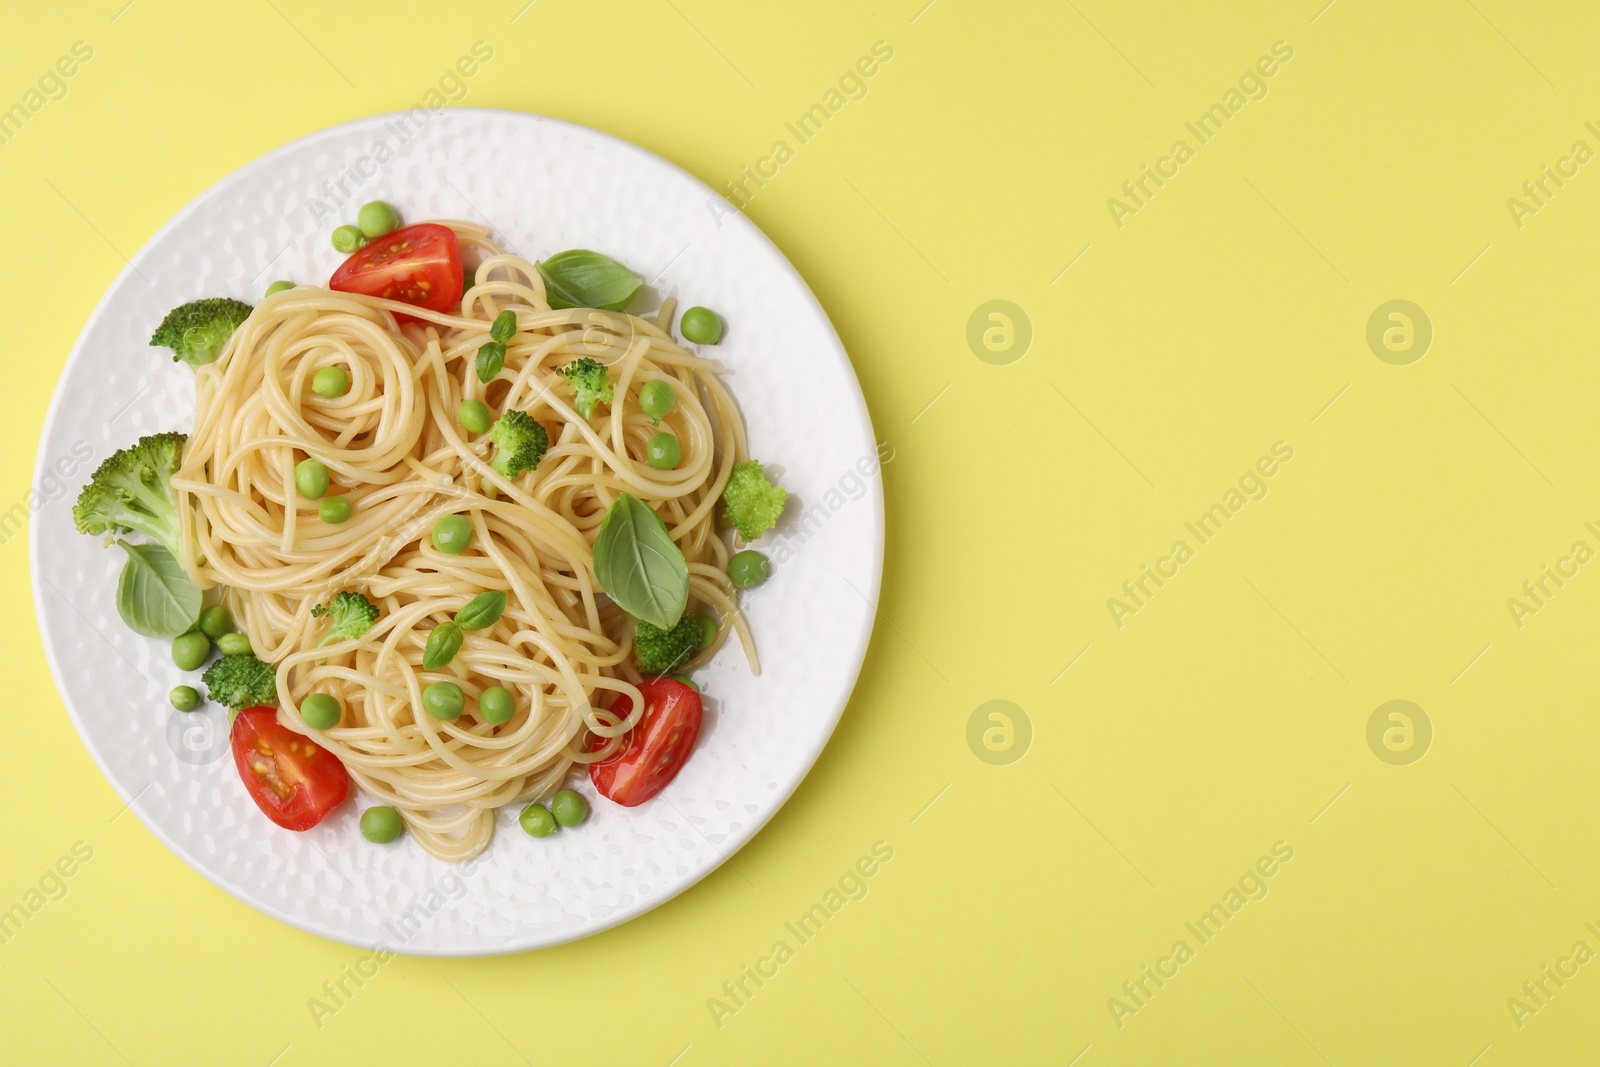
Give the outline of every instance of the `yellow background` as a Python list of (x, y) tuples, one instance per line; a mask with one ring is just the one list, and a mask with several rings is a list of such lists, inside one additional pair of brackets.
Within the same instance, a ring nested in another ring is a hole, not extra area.
[[(80, 839), (95, 855), (0, 953), (7, 1063), (849, 1063), (1556, 1064), (1594, 1061), (1600, 963), (1590, 962), (1519, 1028), (1505, 1003), (1600, 923), (1594, 643), (1600, 564), (1590, 563), (1519, 629), (1505, 603), (1600, 520), (1596, 257), (1600, 164), (1590, 163), (1519, 229), (1505, 203), (1600, 121), (1594, 5), (1455, 0), (1137, 5), (903, 0), (756, 5), (719, 0), (354, 5), (278, 0), (211, 5), (97, 0), (72, 14), (12, 3), (0, 48), (0, 106), (10, 106), (78, 39), (95, 55), (0, 153), (7, 254), (0, 263), (0, 318), (7, 330), (0, 502), (25, 498), (47, 401), (77, 331), (125, 260), (173, 213), (223, 175), (277, 145), (335, 122), (412, 105), (475, 40), (495, 48), (463, 103), (557, 115), (638, 142), (718, 186), (755, 161), (879, 39), (895, 57), (756, 197), (749, 212), (806, 276), (844, 338), (893, 461), (885, 469), (889, 527), (881, 622), (844, 721), (806, 783), (735, 862), (652, 914), (580, 943), (502, 959), (390, 961), (339, 1013), (315, 1025), (305, 1002), (363, 954), (257, 915), (183, 866), (120, 808), (63, 714), (32, 619), (25, 537), (0, 544), (8, 704), (0, 764), (0, 908), (18, 901)], [(1280, 439), (1295, 459), (1120, 630), (1105, 604)], [(1295, 50), (1267, 87), (1119, 230), (1105, 204), (1244, 74), (1278, 40)], [(706, 1005), (878, 840), (895, 856), (792, 962), (719, 1027)], [(1420, 363), (1392, 367), (1367, 348), (1368, 315), (1397, 297), (1425, 308), (1436, 336)], [(1391, 698), (1420, 704), (1436, 733), (1420, 763), (1387, 765), (1366, 744), (1368, 716)], [(972, 710), (996, 698), (1015, 702), (1032, 722), (1032, 748), (1010, 766), (981, 762), (966, 741)], [(1023, 307), (1035, 336), (1020, 362), (990, 366), (967, 347), (968, 316), (994, 298)], [(1295, 854), (1209, 945), (1184, 930), (1280, 840)], [(1182, 937), (1196, 956), (1119, 1029), (1106, 1002)]]

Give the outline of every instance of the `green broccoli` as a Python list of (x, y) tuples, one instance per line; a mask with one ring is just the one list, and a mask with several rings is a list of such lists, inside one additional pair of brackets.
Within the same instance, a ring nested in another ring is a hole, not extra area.
[(168, 313), (152, 336), (150, 346), (166, 346), (174, 351), (174, 361), (181, 360), (195, 367), (211, 363), (215, 360), (234, 331), (253, 311), (252, 306), (231, 298), (204, 298), (181, 305)]
[(379, 617), (379, 609), (361, 594), (352, 592), (339, 592), (328, 604), (313, 606), (311, 614), (315, 618), (328, 617), (332, 621), (315, 647), (322, 647), (336, 642), (360, 637), (370, 630)]
[(754, 460), (735, 464), (722, 496), (724, 517), (737, 529), (742, 541), (753, 541), (776, 524), (783, 510), (789, 495), (786, 490), (773, 484), (766, 478), (762, 464)]
[(277, 701), (275, 674), (272, 666), (258, 659), (251, 653), (224, 655), (213, 663), (201, 678), (207, 688), (209, 699), (230, 708), (235, 713), (244, 708), (275, 705)]
[(187, 435), (174, 432), (143, 436), (134, 445), (117, 451), (100, 464), (80, 493), (72, 512), (78, 532), (94, 535), (113, 535), (131, 530), (147, 535), (165, 547), (177, 561), (184, 558), (178, 503), (170, 479), (179, 466)]
[(642, 620), (636, 620), (634, 636), (634, 659), (641, 673), (648, 675), (666, 675), (678, 669), (696, 654), (700, 646), (700, 624), (697, 615), (687, 613), (671, 629), (662, 629)]
[(503, 476), (514, 480), (525, 472), (536, 468), (549, 447), (549, 436), (543, 425), (522, 410), (509, 409), (492, 425), (489, 438), (494, 447), (494, 455), (490, 465)]
[(586, 420), (590, 420), (598, 403), (609, 403), (613, 401), (614, 387), (605, 365), (590, 357), (584, 357), (573, 362), (558, 372), (574, 391), (574, 409)]

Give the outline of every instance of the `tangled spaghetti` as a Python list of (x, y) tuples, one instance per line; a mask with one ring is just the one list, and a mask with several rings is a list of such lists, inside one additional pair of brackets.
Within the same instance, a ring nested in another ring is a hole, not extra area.
[[(557, 791), (571, 767), (607, 756), (643, 711), (626, 617), (598, 592), (591, 546), (608, 506), (624, 491), (654, 507), (689, 563), (689, 598), (719, 619), (717, 638), (689, 664), (702, 662), (734, 632), (755, 669), (755, 652), (726, 572), (728, 549), (716, 533), (713, 509), (735, 463), (747, 457), (742, 421), (712, 362), (694, 356), (670, 339), (671, 302), (653, 321), (609, 311), (551, 309), (535, 265), (496, 247), (480, 226), (448, 221), (465, 251), (481, 258), (459, 314), (441, 314), (388, 300), (302, 286), (267, 297), (234, 335), (220, 359), (197, 372), (197, 419), (175, 479), (190, 552), (183, 565), (201, 588), (218, 587), (259, 657), (276, 665), (282, 721), (331, 750), (375, 801), (396, 807), (423, 848), (444, 860), (466, 859), (485, 849), (493, 834), (495, 808)], [(465, 434), (454, 415), (466, 397), (498, 410), (524, 409), (549, 430), (551, 446), (536, 469), (510, 481), (489, 466), (486, 439)], [(469, 633), (453, 661), (436, 672), (422, 668), (427, 635), (479, 593), (506, 591), (508, 608), (493, 626)], [(574, 411), (556, 370), (583, 355), (608, 363), (617, 399), (592, 425)], [(361, 592), (381, 609), (378, 623), (361, 637), (317, 647), (323, 623), (311, 610), (344, 589)], [(295, 493), (294, 466), (308, 456), (321, 461), (355, 509), (343, 524), (319, 522), (316, 503)], [(474, 357), (498, 314), (509, 307), (519, 322), (501, 373), (485, 387), (475, 374)], [(421, 691), (435, 680), (456, 682), (467, 696), (469, 712), (453, 722), (423, 712)], [(475, 536), (467, 553), (448, 556), (434, 547), (428, 534), (442, 516), (470, 518)], [(658, 428), (631, 400), (654, 378), (673, 383), (680, 400)], [(471, 710), (480, 691), (498, 684), (515, 694), (517, 712), (504, 726), (482, 722)], [(315, 732), (300, 715), (299, 704), (314, 691), (334, 694), (346, 709), (338, 726)], [(644, 462), (646, 442), (668, 428), (683, 445), (680, 464), (662, 472)], [(327, 399), (310, 388), (317, 370), (336, 365), (349, 371), (349, 391)], [(629, 720), (606, 712), (614, 693), (632, 698)], [(582, 752), (589, 731), (608, 741), (600, 752)]]

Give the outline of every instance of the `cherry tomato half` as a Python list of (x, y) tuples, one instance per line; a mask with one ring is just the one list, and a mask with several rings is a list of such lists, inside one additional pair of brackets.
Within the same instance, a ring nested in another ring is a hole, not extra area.
[[(597, 790), (604, 796), (622, 806), (636, 806), (656, 795), (676, 776), (693, 749), (702, 721), (701, 695), (688, 686), (667, 677), (645, 681), (639, 688), (645, 699), (645, 712), (640, 722), (634, 727), (622, 752), (604, 762), (590, 765), (590, 777)], [(611, 710), (624, 719), (631, 711), (631, 700), (623, 696)]]
[(463, 271), (457, 237), (450, 228), (439, 224), (423, 223), (401, 228), (375, 240), (349, 257), (334, 273), (329, 283), (330, 289), (400, 301), (438, 312), (451, 311), (461, 303)]
[(231, 730), (231, 745), (236, 767), (253, 802), (276, 824), (289, 830), (302, 831), (312, 828), (347, 797), (349, 785), (348, 774), (339, 759), (303, 735), (297, 734), (278, 722), (276, 708), (262, 706), (241, 710)]

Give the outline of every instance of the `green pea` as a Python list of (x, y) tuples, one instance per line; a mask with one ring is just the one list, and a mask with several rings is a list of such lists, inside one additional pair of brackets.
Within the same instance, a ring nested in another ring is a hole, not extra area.
[(359, 210), (357, 224), (362, 235), (367, 238), (377, 238), (388, 234), (398, 228), (399, 222), (397, 213), (393, 207), (386, 202), (380, 200), (366, 203)]
[(423, 692), (422, 697), (425, 710), (433, 717), (446, 720), (454, 720), (460, 716), (465, 706), (464, 694), (460, 686), (452, 682), (436, 682), (429, 685)]
[(497, 725), (509, 722), (516, 712), (514, 696), (504, 687), (495, 686), (484, 690), (479, 698), (479, 713), (483, 721)]
[(668, 675), (670, 680), (676, 681), (692, 689), (697, 693), (701, 692), (700, 687), (688, 675), (682, 674)]
[(453, 555), (464, 553), (473, 541), (474, 532), (471, 520), (461, 515), (447, 515), (439, 520), (432, 532), (432, 542), (435, 548), (441, 552)]
[(519, 822), (525, 832), (534, 837), (547, 837), (558, 829), (556, 820), (549, 809), (537, 803), (532, 803), (525, 807), (519, 816)]
[(517, 318), (514, 312), (508, 309), (499, 313), (491, 326), (490, 333), (492, 340), (502, 343), (509, 342), (517, 331)]
[(197, 710), (200, 706), (202, 701), (199, 693), (194, 687), (186, 685), (180, 685), (171, 690), (169, 697), (171, 704), (177, 711), (190, 712)]
[(683, 313), (680, 323), (680, 330), (684, 338), (692, 343), (713, 345), (719, 342), (722, 332), (722, 323), (716, 313), (704, 307), (697, 306), (688, 309)]
[(273, 281), (265, 291), (265, 295), (269, 297), (279, 292), (289, 290), (295, 287), (295, 283), (285, 280)]
[(314, 729), (327, 730), (337, 725), (342, 717), (342, 706), (337, 698), (329, 694), (320, 692), (308, 695), (300, 704), (300, 712), (306, 723)]
[(386, 806), (378, 806), (365, 809), (360, 818), (360, 828), (363, 835), (373, 843), (384, 844), (396, 840), (402, 833), (404, 828), (402, 819), (396, 809)]
[(661, 470), (670, 470), (677, 466), (681, 458), (681, 447), (677, 437), (670, 433), (662, 432), (653, 436), (647, 444), (647, 459), (651, 467)]
[(768, 579), (770, 570), (767, 557), (756, 550), (744, 550), (733, 555), (728, 562), (728, 572), (733, 585), (740, 589), (748, 589), (758, 586)]
[(458, 406), (457, 417), (462, 427), (471, 433), (480, 434), (490, 431), (492, 421), (488, 408), (481, 401), (474, 399), (463, 399)]
[(352, 516), (353, 506), (348, 497), (344, 496), (325, 497), (319, 501), (318, 510), (321, 521), (330, 524), (339, 524), (345, 522)]
[(564, 789), (557, 792), (551, 801), (550, 810), (556, 822), (565, 827), (574, 827), (579, 825), (587, 818), (589, 808), (586, 801), (579, 793), (570, 789)]
[(480, 382), (487, 383), (493, 380), (500, 372), (503, 367), (506, 351), (505, 345), (497, 341), (490, 341), (480, 346), (476, 356), (476, 372)]
[(671, 412), (676, 402), (676, 391), (670, 383), (664, 380), (657, 379), (647, 382), (641, 389), (639, 401), (642, 410), (657, 421)]
[(231, 631), (233, 622), (229, 609), (223, 605), (219, 604), (207, 608), (201, 612), (198, 622), (199, 630), (208, 637), (214, 640)]
[(336, 398), (342, 396), (348, 391), (350, 384), (350, 376), (343, 366), (332, 365), (319, 369), (313, 376), (312, 389), (315, 394), (324, 398)]
[(356, 252), (367, 244), (367, 240), (358, 227), (351, 225), (342, 225), (334, 230), (332, 234), (332, 243), (334, 248), (341, 253), (350, 254)]
[(182, 670), (191, 671), (199, 669), (209, 657), (211, 649), (211, 641), (203, 632), (192, 631), (174, 639), (171, 648), (172, 661)]
[(242, 633), (227, 633), (218, 638), (216, 644), (219, 651), (224, 655), (245, 655), (252, 654), (252, 647), (249, 637)]
[(329, 487), (330, 475), (327, 467), (321, 462), (313, 458), (309, 458), (298, 463), (294, 469), (294, 479), (298, 494), (307, 499), (316, 500), (325, 495)]
[(703, 649), (709, 647), (716, 638), (718, 631), (718, 621), (707, 615), (696, 615), (697, 637), (698, 648)]

